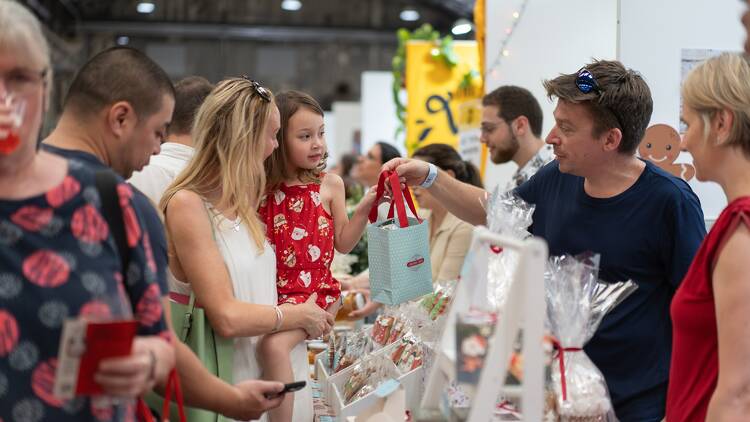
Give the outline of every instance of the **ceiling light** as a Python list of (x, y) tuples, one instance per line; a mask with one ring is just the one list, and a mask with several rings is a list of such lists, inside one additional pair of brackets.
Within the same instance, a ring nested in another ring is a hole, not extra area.
[(152, 13), (155, 9), (155, 4), (152, 2), (139, 2), (137, 6), (137, 11), (140, 13), (144, 14), (148, 14)]
[(281, 7), (283, 10), (290, 11), (295, 11), (299, 10), (302, 6), (302, 5), (301, 1), (297, 0), (283, 0), (281, 3)]
[(473, 27), (471, 23), (467, 19), (461, 18), (456, 21), (451, 30), (454, 35), (461, 35), (466, 34), (472, 31)]
[(420, 19), (420, 15), (418, 11), (416, 9), (412, 8), (405, 8), (401, 11), (400, 15), (400, 19), (404, 21), (411, 22), (416, 21)]
[(127, 36), (118, 36), (116, 40), (117, 45), (124, 46), (129, 44), (129, 37)]

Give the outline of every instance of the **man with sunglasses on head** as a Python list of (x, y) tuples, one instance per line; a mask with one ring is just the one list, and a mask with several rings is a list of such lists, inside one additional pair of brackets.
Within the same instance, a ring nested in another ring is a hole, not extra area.
[[(577, 72), (543, 82), (548, 95), (559, 99), (554, 114), (556, 123), (545, 141), (554, 147), (555, 159), (513, 192), (536, 206), (530, 231), (548, 242), (550, 255), (573, 254), (589, 251), (601, 254), (599, 278), (611, 282), (632, 279), (639, 288), (606, 316), (585, 351), (605, 376), (617, 416), (623, 422), (660, 421), (664, 415), (671, 349), (670, 302), (705, 234), (705, 226), (699, 201), (686, 182), (637, 157), (635, 152), (649, 122), (653, 106), (650, 90), (641, 76), (616, 61), (595, 61)], [(441, 174), (426, 163), (415, 160), (397, 159), (385, 164), (383, 169), (397, 171), (406, 184), (424, 186), (454, 214), (474, 224), (484, 224), (487, 217), (481, 203), (486, 193)]]

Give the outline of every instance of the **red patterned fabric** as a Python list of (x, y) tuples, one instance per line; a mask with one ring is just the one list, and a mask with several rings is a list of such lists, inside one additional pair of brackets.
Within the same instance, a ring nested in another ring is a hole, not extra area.
[(261, 218), (266, 225), (266, 234), (276, 253), (278, 304), (288, 303), (297, 304), (305, 302), (314, 291), (318, 293), (317, 304), (324, 309), (339, 299), (341, 291), (339, 282), (333, 278), (330, 269), (334, 251), (334, 230), (332, 217), (322, 206), (320, 194), (320, 184), (312, 184), (288, 186), (283, 184), (278, 189), (269, 193), (261, 203), (260, 212)]
[(92, 320), (137, 319), (139, 335), (171, 337), (164, 319), (152, 247), (147, 232), (141, 229), (144, 215), (134, 204), (133, 191), (121, 181), (117, 189), (128, 235), (130, 264), (125, 278), (113, 237), (100, 208), (101, 200), (96, 189), (94, 170), (76, 161), (68, 161), (68, 174), (61, 183), (45, 193), (20, 200), (0, 200), (0, 421), (86, 421), (134, 420), (134, 406), (95, 402), (85, 397), (66, 401), (52, 394), (63, 322), (70, 318), (86, 318)]

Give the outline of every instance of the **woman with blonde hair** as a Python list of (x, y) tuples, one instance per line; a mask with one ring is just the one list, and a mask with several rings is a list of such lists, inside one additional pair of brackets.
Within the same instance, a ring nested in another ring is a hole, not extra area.
[[(315, 297), (301, 304), (277, 306), (275, 253), (265, 238), (264, 228), (256, 213), (267, 184), (263, 163), (278, 145), (276, 135), (280, 128), (280, 118), (271, 91), (244, 77), (222, 80), (207, 98), (197, 113), (192, 134), (196, 146), (193, 158), (164, 194), (160, 206), (163, 211), (169, 237), (171, 298), (183, 302), (193, 292), (197, 302), (205, 311), (212, 327), (220, 336), (235, 338), (233, 375), (235, 382), (261, 377), (260, 367), (256, 359), (258, 336), (279, 331), (302, 329), (311, 337), (317, 337), (330, 330), (334, 318), (315, 304)], [(292, 352), (296, 379), (306, 379), (308, 370), (305, 350), (303, 345)], [(298, 393), (295, 402), (301, 415), (307, 415), (312, 419), (312, 403), (308, 388), (305, 393)]]
[(737, 54), (722, 54), (699, 65), (687, 77), (682, 87), (683, 105), (682, 119), (687, 126), (682, 145), (692, 154), (698, 180), (718, 182), (729, 202), (704, 240), (674, 297), (671, 307), (673, 326), (673, 347), (667, 400), (666, 419), (673, 422), (746, 420), (750, 410), (750, 365), (746, 364), (750, 351), (750, 262), (747, 258), (750, 246), (750, 133), (750, 65), (747, 58)]
[[(158, 384), (164, 385), (175, 359), (160, 300), (159, 286), (145, 275), (152, 274), (155, 265), (147, 235), (143, 230), (143, 217), (131, 199), (133, 191), (120, 179), (113, 191), (120, 203), (129, 259), (128, 272), (123, 269), (95, 182), (97, 174), (77, 161), (68, 160), (38, 149), (39, 134), (48, 102), (52, 80), (49, 50), (39, 23), (32, 13), (16, 2), (0, 0), (0, 401), (0, 420), (94, 421), (105, 420), (134, 420), (135, 414), (134, 399)], [(126, 319), (136, 321), (137, 333), (129, 356), (102, 360), (93, 376), (105, 395), (119, 400), (60, 397), (53, 389), (64, 322), (70, 319), (103, 322)]]

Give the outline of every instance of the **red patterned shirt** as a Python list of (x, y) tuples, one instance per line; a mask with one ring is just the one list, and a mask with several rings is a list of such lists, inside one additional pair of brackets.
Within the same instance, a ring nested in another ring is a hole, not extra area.
[(276, 190), (268, 194), (261, 203), (260, 210), (261, 219), (266, 225), (267, 236), (276, 253), (277, 269), (277, 287), (279, 304), (288, 303), (298, 304), (306, 301), (314, 291), (318, 293), (317, 304), (324, 309), (339, 299), (341, 291), (339, 282), (333, 278), (330, 269), (334, 251), (334, 233), (333, 220), (329, 212), (325, 210), (321, 202), (320, 183), (289, 186), (283, 184)]

